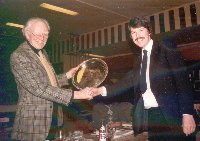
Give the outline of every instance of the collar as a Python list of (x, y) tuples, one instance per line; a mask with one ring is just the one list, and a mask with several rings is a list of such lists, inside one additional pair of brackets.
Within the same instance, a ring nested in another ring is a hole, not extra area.
[(37, 49), (30, 44), (28, 40), (27, 43), (34, 52), (38, 55), (40, 55), (37, 53), (41, 50), (43, 52), (41, 49)]
[(151, 38), (150, 41), (148, 43), (142, 50), (147, 50), (149, 54), (150, 53), (151, 53), (152, 48), (153, 44), (153, 40)]

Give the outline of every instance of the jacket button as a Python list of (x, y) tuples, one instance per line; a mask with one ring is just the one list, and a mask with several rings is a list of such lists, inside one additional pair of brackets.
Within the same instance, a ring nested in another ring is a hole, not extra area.
[(52, 108), (52, 106), (49, 107)]

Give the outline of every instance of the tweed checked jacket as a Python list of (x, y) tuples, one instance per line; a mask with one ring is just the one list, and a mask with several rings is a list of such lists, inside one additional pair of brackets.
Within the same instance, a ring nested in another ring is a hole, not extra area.
[(72, 95), (72, 90), (58, 88), (61, 86), (68, 83), (67, 78), (65, 74), (57, 75), (57, 79), (59, 87), (55, 87), (51, 86), (50, 80), (44, 67), (41, 63), (37, 55), (31, 48), (27, 42), (23, 42), (11, 55), (11, 68), (14, 75), (17, 86), (19, 96), (16, 113), (16, 116), (13, 129), (12, 138), (14, 139), (28, 141), (44, 141), (48, 134), (50, 128), (52, 117), (53, 106), (53, 102), (62, 103), (60, 104), (68, 105), (71, 99)]

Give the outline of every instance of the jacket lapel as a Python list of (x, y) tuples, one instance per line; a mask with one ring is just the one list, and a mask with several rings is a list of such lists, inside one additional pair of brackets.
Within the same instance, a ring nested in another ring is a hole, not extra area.
[(23, 45), (23, 48), (26, 48), (24, 50), (28, 55), (26, 56), (30, 58), (29, 59), (36, 62), (36, 64), (37, 64), (42, 68), (45, 70), (44, 66), (42, 65), (37, 55), (31, 48), (26, 41)]

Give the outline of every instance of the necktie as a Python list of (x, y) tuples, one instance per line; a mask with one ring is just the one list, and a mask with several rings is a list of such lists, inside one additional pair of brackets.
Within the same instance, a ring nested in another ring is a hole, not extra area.
[[(58, 87), (58, 85), (56, 77), (52, 67), (46, 58), (46, 56), (42, 53), (41, 49), (38, 53), (39, 56), (38, 56), (46, 71), (50, 80), (52, 86), (57, 87)], [(53, 119), (51, 127), (52, 125), (52, 127), (57, 126), (61, 126), (63, 122), (63, 114), (62, 107), (58, 106), (57, 104), (53, 103)]]
[(147, 88), (146, 80), (146, 76), (147, 62), (147, 50), (143, 50), (143, 56), (141, 69), (140, 78), (140, 90), (143, 94), (146, 90)]
[(58, 83), (57, 85), (57, 80), (54, 72), (52, 67), (47, 60), (45, 56), (42, 52), (41, 50), (37, 53), (39, 54), (39, 58), (45, 69), (47, 73), (50, 80), (52, 86), (57, 87)]

